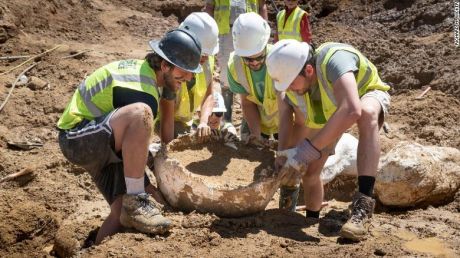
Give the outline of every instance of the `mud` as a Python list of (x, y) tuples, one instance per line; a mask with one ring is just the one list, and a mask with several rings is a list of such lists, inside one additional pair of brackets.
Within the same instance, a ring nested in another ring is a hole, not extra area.
[[(409, 210), (394, 210), (382, 207), (374, 215), (369, 238), (362, 243), (350, 243), (338, 238), (338, 231), (348, 216), (348, 202), (331, 200), (328, 206), (321, 211), (322, 220), (317, 224), (308, 226), (303, 213), (287, 213), (277, 210), (277, 193), (264, 213), (237, 219), (220, 218), (210, 214), (188, 213), (172, 210), (165, 213), (176, 225), (167, 236), (151, 236), (128, 231), (114, 235), (98, 246), (91, 246), (95, 234), (109, 210), (86, 172), (66, 161), (59, 149), (55, 124), (79, 82), (98, 67), (114, 60), (144, 57), (148, 48), (147, 41), (159, 37), (178, 24), (188, 13), (201, 8), (202, 1), (50, 0), (2, 0), (0, 4), (0, 56), (34, 55), (62, 44), (58, 49), (36, 60), (41, 62), (27, 74), (48, 82), (47, 86), (33, 90), (25, 86), (17, 86), (5, 107), (0, 112), (0, 178), (33, 166), (35, 178), (19, 179), (0, 184), (0, 257), (12, 257), (61, 255), (100, 256), (190, 256), (196, 257), (273, 256), (321, 256), (326, 257), (349, 256), (437, 256), (455, 257), (460, 255), (460, 194), (448, 205)], [(309, 1), (314, 40), (317, 45), (326, 41), (338, 41), (352, 44), (362, 51), (379, 69), (382, 79), (392, 84), (392, 110), (387, 120), (391, 129), (389, 134), (380, 133), (383, 153), (402, 140), (415, 140), (420, 143), (460, 148), (460, 130), (458, 122), (460, 115), (460, 69), (459, 48), (454, 48), (452, 27), (453, 19), (452, 1), (418, 0), (405, 1), (387, 0), (360, 0), (338, 1)], [(25, 65), (9, 73), (0, 75), (0, 103), (4, 101), (17, 75), (29, 65)], [(13, 149), (6, 144), (12, 141), (25, 141), (43, 143), (42, 147), (27, 150)], [(5, 72), (21, 63), (23, 60), (0, 60), (0, 73)], [(414, 100), (426, 85), (432, 88), (422, 100)], [(235, 123), (240, 124), (241, 112), (239, 104), (235, 104)], [(76, 58), (61, 58), (84, 50), (92, 50)], [(334, 196), (342, 196), (343, 187), (332, 187)], [(272, 25), (275, 17), (274, 7), (268, 6)], [(226, 178), (216, 184), (239, 181), (234, 178)], [(78, 216), (86, 218), (86, 222), (74, 219)], [(356, 127), (349, 131), (356, 135)], [(234, 166), (232, 157), (228, 164)]]

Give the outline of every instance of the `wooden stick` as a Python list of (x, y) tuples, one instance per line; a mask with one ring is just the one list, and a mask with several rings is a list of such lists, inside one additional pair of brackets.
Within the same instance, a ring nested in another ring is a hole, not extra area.
[(429, 85), (427, 88), (426, 86), (426, 88), (420, 95), (415, 98), (416, 99), (422, 99), (425, 94), (432, 89), (431, 88)]
[(0, 178), (0, 183), (4, 183), (3, 182), (12, 180), (25, 175), (30, 174), (34, 172), (32, 168), (26, 168), (20, 171), (6, 176), (1, 179)]
[(7, 74), (8, 73), (16, 69), (32, 60), (39, 57), (43, 56), (52, 51), (53, 51), (62, 46), (63, 45), (58, 45), (51, 49), (49, 49), (39, 54), (33, 56), (28, 59), (20, 64), (12, 68), (5, 72), (1, 73), (0, 74), (1, 75)]
[(32, 57), (29, 55), (24, 55), (20, 56), (8, 56), (0, 57), (0, 60), (13, 60), (25, 58)]
[(10, 97), (17, 83), (20, 79), (20, 77), (37, 65), (40, 62), (37, 62), (28, 67), (23, 71), (19, 74), (12, 86), (6, 98), (2, 104), (0, 106), (0, 112), (6, 104)]

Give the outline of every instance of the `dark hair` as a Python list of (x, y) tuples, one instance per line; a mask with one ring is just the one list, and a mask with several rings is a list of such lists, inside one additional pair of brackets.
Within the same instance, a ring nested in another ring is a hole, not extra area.
[(309, 52), (309, 56), (310, 58), (306, 60), (301, 70), (298, 75), (299, 76), (301, 76), (306, 77), (305, 70), (305, 69), (307, 65), (315, 66), (316, 62), (315, 50), (313, 46), (312, 45)]
[(166, 62), (168, 66), (172, 67), (173, 65), (156, 53), (155, 52), (151, 52), (147, 54), (144, 59), (148, 62), (149, 66), (154, 70), (157, 71), (161, 69), (161, 62), (164, 61)]

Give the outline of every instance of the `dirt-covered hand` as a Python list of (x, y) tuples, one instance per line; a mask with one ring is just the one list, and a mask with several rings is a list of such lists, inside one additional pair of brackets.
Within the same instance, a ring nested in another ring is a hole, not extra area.
[(211, 129), (208, 125), (204, 123), (200, 123), (197, 128), (197, 130), (196, 135), (198, 136), (198, 140), (201, 142), (205, 142), (206, 141), (210, 138), (211, 134)]
[(248, 145), (252, 145), (256, 147), (261, 148), (268, 147), (268, 140), (263, 138), (262, 136), (258, 135), (250, 135), (247, 139), (246, 144)]
[(293, 169), (300, 170), (304, 166), (306, 167), (308, 163), (321, 158), (321, 152), (314, 147), (309, 140), (302, 140), (296, 147), (281, 151), (276, 152), (280, 156), (285, 156), (287, 159), (285, 166), (295, 168)]
[[(280, 151), (277, 151), (277, 157), (284, 157), (285, 159), (285, 161), (283, 165), (283, 168), (292, 168), (295, 170), (300, 170), (300, 169), (303, 164), (294, 158), (296, 156), (297, 152), (297, 148), (295, 147), (296, 148), (292, 148)], [(306, 167), (306, 162), (305, 165)]]

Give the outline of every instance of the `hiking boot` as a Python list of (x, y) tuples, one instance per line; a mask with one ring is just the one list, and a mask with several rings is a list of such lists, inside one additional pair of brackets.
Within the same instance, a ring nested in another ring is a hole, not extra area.
[(143, 233), (162, 234), (168, 231), (172, 226), (172, 222), (168, 219), (162, 216), (162, 215), (154, 200), (146, 193), (134, 195), (123, 194), (121, 214), (120, 217), (120, 222), (124, 227), (133, 228)]
[(282, 209), (289, 211), (295, 212), (296, 210), (300, 187), (298, 186), (281, 186), (280, 191), (279, 208)]
[(351, 216), (349, 220), (342, 227), (340, 234), (341, 237), (355, 241), (359, 241), (364, 240), (368, 232), (370, 222), (374, 209), (375, 205), (375, 201), (374, 199), (359, 192), (356, 192), (353, 198)]

